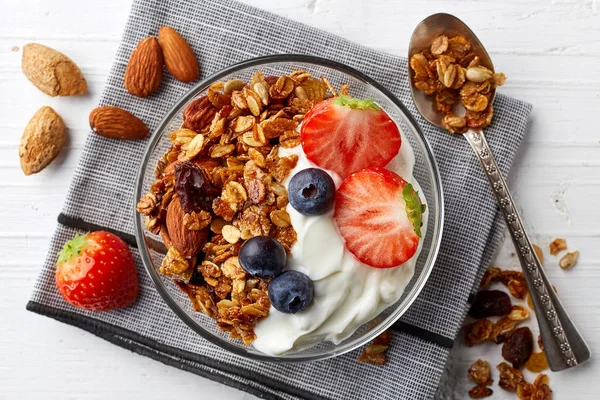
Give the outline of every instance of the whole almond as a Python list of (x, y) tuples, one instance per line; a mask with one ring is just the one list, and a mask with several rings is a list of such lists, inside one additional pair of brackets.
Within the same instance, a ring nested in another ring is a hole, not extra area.
[(21, 167), (26, 176), (38, 172), (45, 168), (59, 153), (65, 142), (66, 138), (66, 127), (61, 117), (50, 107), (44, 106), (37, 111), (27, 125), (22, 136), (19, 148), (19, 154)]
[(137, 117), (125, 110), (114, 106), (103, 106), (92, 110), (89, 116), (89, 123), (92, 130), (97, 134), (108, 138), (132, 140), (145, 138), (149, 132), (147, 126)]
[(87, 90), (87, 84), (80, 70), (73, 61), (63, 54), (49, 47), (35, 43), (30, 43), (23, 46), (22, 63), (22, 70), (28, 79), (40, 90), (50, 96), (70, 96), (84, 94)]
[(169, 26), (164, 26), (159, 29), (158, 41), (163, 53), (165, 65), (171, 75), (180, 81), (185, 82), (190, 82), (196, 80), (199, 75), (199, 65), (191, 47), (179, 33)]
[(166, 223), (168, 234), (173, 245), (183, 256), (189, 259), (196, 256), (200, 251), (206, 242), (208, 235), (208, 228), (196, 231), (187, 229), (184, 225), (184, 215), (179, 198), (175, 196), (170, 203), (167, 210)]
[(150, 36), (141, 40), (133, 51), (130, 57), (125, 74), (124, 83), (126, 89), (132, 94), (139, 97), (146, 97), (158, 89), (162, 76), (163, 54), (155, 37)]

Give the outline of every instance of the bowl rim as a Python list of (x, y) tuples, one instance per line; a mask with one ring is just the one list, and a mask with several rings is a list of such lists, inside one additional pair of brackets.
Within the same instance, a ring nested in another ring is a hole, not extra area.
[[(135, 237), (142, 262), (156, 289), (162, 298), (176, 315), (192, 330), (211, 343), (236, 355), (259, 361), (282, 363), (295, 363), (324, 360), (344, 354), (364, 345), (389, 328), (407, 311), (419, 295), (433, 270), (440, 248), (443, 230), (445, 212), (443, 198), (443, 187), (437, 163), (430, 144), (410, 111), (392, 92), (364, 73), (343, 63), (312, 55), (282, 53), (251, 58), (231, 65), (207, 77), (192, 87), (170, 108), (154, 131), (141, 160), (137, 176), (133, 202)], [(274, 356), (248, 352), (207, 331), (196, 323), (169, 294), (161, 278), (154, 269), (148, 253), (144, 237), (142, 217), (136, 210), (136, 206), (143, 193), (143, 178), (151, 153), (161, 137), (158, 133), (164, 130), (179, 108), (197, 95), (202, 88), (206, 88), (212, 83), (240, 69), (276, 62), (303, 62), (332, 68), (353, 76), (377, 89), (400, 109), (420, 138), (430, 163), (437, 194), (438, 217), (433, 228), (432, 247), (429, 254), (429, 262), (408, 294), (402, 309), (397, 308), (394, 313), (387, 317), (388, 321), (356, 342), (322, 355), (310, 355), (294, 354)]]

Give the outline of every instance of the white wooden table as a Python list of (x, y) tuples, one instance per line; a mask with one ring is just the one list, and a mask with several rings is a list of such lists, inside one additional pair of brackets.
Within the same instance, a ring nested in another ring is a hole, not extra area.
[[(152, 399), (195, 397), (239, 400), (250, 399), (249, 395), (129, 352), (78, 329), (26, 312), (25, 306), (44, 257), (74, 169), (78, 161), (88, 130), (87, 116), (98, 100), (129, 11), (129, 3), (121, 0), (98, 1), (44, 0), (0, 0), (0, 295), (0, 399), (81, 399), (137, 398)], [(412, 28), (427, 15), (444, 10), (463, 18), (477, 33), (491, 53), (497, 68), (509, 77), (501, 92), (534, 103), (531, 125), (512, 175), (512, 191), (538, 244), (546, 250), (547, 271), (560, 296), (596, 354), (600, 351), (600, 206), (600, 132), (598, 126), (600, 106), (600, 3), (596, 0), (520, 1), (467, 0), (457, 1), (435, 0), (390, 1), (380, 0), (245, 0), (246, 2), (326, 30), (380, 50), (405, 55)], [(89, 94), (76, 98), (49, 98), (28, 83), (20, 70), (21, 47), (31, 41), (43, 43), (64, 52), (79, 64), (90, 86)], [(69, 140), (57, 160), (39, 175), (25, 177), (19, 168), (18, 145), (24, 126), (38, 108), (47, 103), (61, 113), (69, 129)], [(596, 399), (600, 390), (600, 365), (597, 360), (571, 371), (549, 375), (556, 399)], [(468, 385), (464, 378), (469, 364), (480, 356), (495, 365), (500, 361), (499, 348), (488, 344), (466, 350), (459, 344), (453, 352), (458, 380), (455, 392), (457, 398), (464, 398)], [(546, 247), (555, 236), (567, 237), (569, 248), (581, 250), (580, 261), (573, 270), (562, 272)], [(518, 268), (516, 258), (511, 256), (511, 244), (506, 241), (495, 265)], [(494, 385), (495, 398), (517, 398)]]

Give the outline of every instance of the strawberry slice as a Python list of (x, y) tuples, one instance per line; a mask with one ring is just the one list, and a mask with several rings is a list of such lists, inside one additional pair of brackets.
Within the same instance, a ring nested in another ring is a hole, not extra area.
[(417, 192), (402, 178), (396, 174), (383, 168), (369, 168), (353, 173), (343, 182), (337, 192), (334, 216), (341, 234), (345, 241), (346, 247), (359, 261), (376, 268), (388, 268), (398, 266), (411, 258), (416, 252), (421, 235), (422, 215), (426, 206), (422, 204)]
[(384, 167), (395, 157), (401, 147), (401, 138), (399, 129), (395, 122), (371, 99), (361, 100), (341, 95), (340, 96), (322, 101), (314, 106), (307, 114), (301, 126), (301, 143), (307, 158), (322, 168), (334, 171), (343, 179), (355, 171), (370, 167)]

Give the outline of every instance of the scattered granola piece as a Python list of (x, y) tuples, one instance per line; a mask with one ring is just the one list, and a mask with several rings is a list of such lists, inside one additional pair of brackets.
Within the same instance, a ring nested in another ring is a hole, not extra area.
[(519, 399), (524, 400), (530, 400), (531, 396), (535, 390), (535, 389), (534, 385), (524, 380), (517, 384), (516, 392)]
[(509, 366), (507, 363), (503, 362), (497, 365), (500, 374), (499, 381), (499, 386), (503, 389), (509, 391), (516, 391), (517, 385), (525, 380), (524, 379), (523, 375), (519, 370)]
[(493, 390), (486, 386), (481, 385), (477, 385), (468, 391), (468, 394), (470, 398), (475, 399), (479, 399), (491, 396), (493, 394)]
[(465, 344), (469, 347), (483, 342), (490, 338), (492, 331), (493, 325), (491, 321), (487, 319), (479, 319), (472, 324), (465, 326)]
[(358, 358), (358, 361), (361, 362), (370, 363), (376, 365), (383, 365), (387, 361), (387, 357), (385, 352), (389, 347), (391, 339), (391, 333), (388, 329), (374, 339), (370, 345), (366, 346), (361, 354)]
[(528, 288), (526, 282), (521, 280), (513, 279), (509, 281), (508, 280), (507, 286), (511, 294), (515, 297), (519, 299), (524, 299), (526, 296), (528, 292)]
[(570, 252), (563, 256), (559, 262), (559, 266), (563, 269), (566, 270), (572, 268), (577, 262), (579, 254), (579, 251), (573, 251), (575, 252)]
[(549, 246), (551, 255), (555, 255), (559, 253), (560, 251), (568, 249), (567, 248), (567, 246), (566, 239), (562, 238), (556, 238), (551, 242)]
[(494, 282), (498, 281), (501, 273), (501, 269), (496, 267), (488, 267), (485, 272), (483, 277), (480, 283), (480, 288), (486, 288), (493, 282)]
[(494, 382), (491, 378), (489, 362), (479, 359), (470, 366), (468, 373), (468, 377), (474, 382), (479, 385), (490, 385)]

